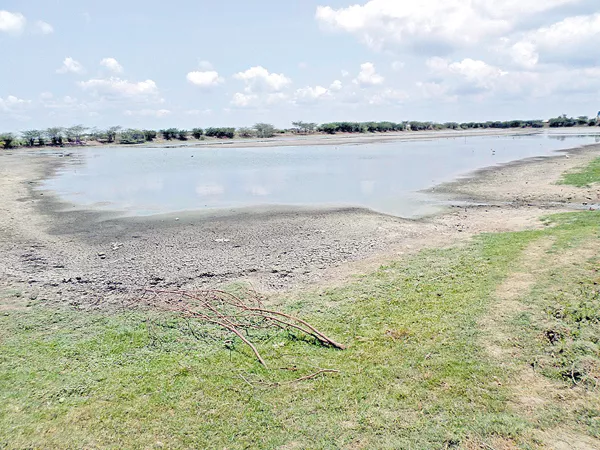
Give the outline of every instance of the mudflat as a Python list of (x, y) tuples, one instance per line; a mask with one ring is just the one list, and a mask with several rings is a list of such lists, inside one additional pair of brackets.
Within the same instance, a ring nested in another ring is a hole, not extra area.
[(13, 151), (0, 153), (0, 267), (0, 289), (22, 292), (21, 300), (36, 299), (43, 303), (69, 303), (85, 307), (110, 305), (125, 296), (133, 296), (148, 286), (192, 289), (243, 281), (264, 292), (287, 290), (306, 286), (336, 284), (354, 274), (375, 268), (384, 261), (428, 247), (448, 246), (482, 232), (515, 231), (542, 227), (539, 217), (553, 212), (594, 208), (600, 201), (600, 188), (578, 188), (557, 184), (564, 172), (586, 164), (600, 154), (598, 145), (557, 153), (555, 157), (529, 159), (478, 172), (469, 177), (433, 189), (451, 205), (439, 214), (417, 220), (406, 220), (361, 209), (252, 209), (227, 213), (194, 212), (139, 218), (124, 218), (94, 211), (79, 211), (39, 188), (40, 181), (49, 176), (70, 157), (62, 151), (41, 154), (33, 151)]

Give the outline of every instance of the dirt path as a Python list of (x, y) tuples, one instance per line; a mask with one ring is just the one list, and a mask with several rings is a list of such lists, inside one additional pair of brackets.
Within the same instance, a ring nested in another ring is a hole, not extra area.
[[(537, 306), (524, 301), (532, 289), (548, 271), (577, 262), (596, 255), (599, 249), (595, 246), (574, 249), (558, 256), (549, 253), (555, 239), (545, 238), (534, 242), (526, 248), (517, 267), (497, 289), (495, 302), (488, 313), (480, 322), (482, 333), (482, 344), (489, 354), (511, 374), (510, 388), (513, 396), (511, 405), (514, 410), (528, 419), (532, 424), (536, 424), (544, 409), (552, 405), (557, 405), (571, 412), (580, 406), (582, 393), (566, 387), (539, 374), (531, 367), (519, 363), (522, 352), (517, 342), (513, 342), (513, 335), (509, 322), (521, 313), (534, 312)], [(536, 439), (542, 443), (541, 448), (560, 450), (591, 450), (600, 448), (600, 441), (572, 430), (556, 429), (552, 430), (535, 430)]]

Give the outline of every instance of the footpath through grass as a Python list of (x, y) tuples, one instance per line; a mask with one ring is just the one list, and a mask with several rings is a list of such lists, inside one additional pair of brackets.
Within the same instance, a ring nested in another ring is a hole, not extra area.
[[(479, 322), (495, 299), (495, 292), (531, 241), (552, 235), (565, 248), (598, 239), (600, 212), (585, 212), (559, 216), (543, 231), (482, 235), (466, 246), (442, 250), (428, 250), (403, 261), (393, 263), (342, 288), (280, 300), (283, 308), (309, 320), (332, 337), (349, 346), (343, 351), (324, 348), (285, 332), (272, 334), (258, 344), (271, 369), (262, 368), (240, 342), (225, 346), (221, 335), (191, 334), (187, 321), (167, 316), (156, 316), (155, 325), (149, 326), (143, 313), (93, 313), (31, 305), (24, 310), (9, 310), (0, 315), (0, 448), (399, 448), (422, 449), (467, 447), (470, 442), (488, 442), (499, 437), (522, 448), (536, 448), (531, 430), (540, 426), (511, 408), (511, 371), (487, 354), (481, 344)], [(597, 319), (566, 311), (565, 315), (573, 326), (585, 327)], [(340, 374), (327, 374), (311, 380), (292, 382), (321, 368), (338, 370)], [(524, 359), (548, 350), (524, 339)], [(593, 435), (595, 411), (592, 407), (585, 412)], [(525, 336), (527, 325), (515, 324), (514, 336)], [(596, 315), (598, 299), (592, 296), (585, 301)], [(586, 333), (586, 352), (598, 351)], [(593, 374), (585, 373), (591, 387)]]
[(600, 183), (600, 158), (596, 158), (598, 159), (593, 160), (589, 165), (579, 171), (563, 175), (562, 184), (574, 185), (578, 187), (588, 187), (595, 183)]

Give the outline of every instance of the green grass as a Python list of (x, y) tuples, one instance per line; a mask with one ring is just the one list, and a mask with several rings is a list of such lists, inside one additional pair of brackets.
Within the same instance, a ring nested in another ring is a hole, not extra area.
[[(223, 336), (193, 338), (186, 321), (168, 316), (154, 316), (155, 325), (147, 325), (144, 314), (88, 312), (34, 306), (0, 315), (0, 448), (72, 448), (76, 447), (127, 448), (394, 448), (428, 449), (457, 447), (470, 438), (486, 440), (499, 435), (530, 449), (532, 422), (510, 409), (510, 371), (489, 357), (481, 345), (478, 323), (487, 312), (498, 286), (517, 263), (527, 245), (539, 238), (554, 235), (558, 252), (597, 236), (600, 213), (587, 212), (551, 218), (557, 224), (542, 231), (482, 235), (469, 245), (443, 250), (428, 250), (406, 260), (390, 264), (343, 287), (279, 300), (285, 309), (308, 319), (328, 334), (349, 346), (345, 351), (324, 348), (285, 332), (274, 333), (260, 340), (259, 347), (272, 368), (264, 370), (239, 341), (232, 350), (223, 346)], [(298, 383), (287, 383), (319, 368), (337, 369), (341, 372)], [(581, 409), (580, 420), (597, 427), (595, 408)], [(296, 366), (298, 371), (280, 370)]]
[(563, 177), (561, 184), (565, 184), (572, 185), (579, 187), (588, 187), (595, 183), (600, 182), (600, 158), (597, 158), (588, 165), (588, 166), (577, 172), (566, 174)]

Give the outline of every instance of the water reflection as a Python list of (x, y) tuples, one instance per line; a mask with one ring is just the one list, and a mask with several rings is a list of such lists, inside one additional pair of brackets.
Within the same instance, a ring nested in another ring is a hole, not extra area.
[(600, 141), (600, 135), (543, 133), (532, 135), (506, 136), (484, 136), (359, 145), (303, 147), (281, 147), (246, 149), (215, 149), (111, 148), (81, 149), (78, 163), (67, 167), (45, 183), (45, 188), (55, 190), (65, 199), (83, 207), (93, 206), (135, 214), (151, 214), (184, 210), (212, 208), (234, 208), (265, 205), (340, 206), (360, 206), (395, 215), (409, 217), (427, 212), (432, 203), (431, 198), (418, 192), (483, 167), (533, 156), (549, 155), (552, 151)]

